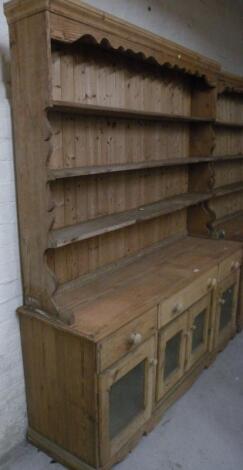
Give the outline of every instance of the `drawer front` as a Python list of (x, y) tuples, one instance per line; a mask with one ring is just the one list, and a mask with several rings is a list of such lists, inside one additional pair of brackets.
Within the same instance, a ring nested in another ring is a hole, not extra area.
[(153, 308), (135, 320), (129, 323), (120, 329), (114, 334), (105, 339), (99, 346), (99, 370), (103, 371), (125, 355), (132, 351), (157, 331), (157, 307)]
[(164, 326), (186, 310), (198, 300), (206, 295), (211, 290), (216, 287), (215, 281), (217, 280), (218, 270), (217, 266), (202, 276), (182, 290), (160, 304), (159, 309), (159, 328)]
[(218, 278), (219, 282), (230, 275), (233, 272), (240, 268), (240, 266), (242, 262), (242, 250), (239, 250), (234, 254), (222, 261), (219, 266), (219, 273)]

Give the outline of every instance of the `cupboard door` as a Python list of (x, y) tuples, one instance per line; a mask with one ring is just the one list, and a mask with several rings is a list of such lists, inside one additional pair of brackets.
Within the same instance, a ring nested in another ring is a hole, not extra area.
[(188, 338), (186, 360), (186, 370), (190, 369), (208, 350), (209, 344), (209, 324), (211, 309), (211, 295), (209, 294), (201, 299), (190, 308), (188, 312)]
[(224, 346), (231, 337), (236, 331), (236, 314), (237, 304), (239, 285), (239, 271), (233, 273), (223, 281), (219, 285), (217, 301), (216, 323), (215, 328), (215, 346), (217, 350)]
[(100, 377), (99, 382), (100, 404), (100, 425), (101, 447), (101, 460), (103, 465), (124, 445), (128, 442), (135, 432), (136, 433), (150, 417), (152, 413), (153, 397), (155, 381), (156, 349), (156, 339), (153, 337), (132, 353), (126, 356), (113, 367), (107, 370)]
[(159, 360), (157, 374), (157, 401), (159, 401), (179, 380), (183, 375), (184, 371), (186, 345), (187, 329), (187, 311), (185, 313), (172, 322), (167, 326), (162, 329), (159, 335)]

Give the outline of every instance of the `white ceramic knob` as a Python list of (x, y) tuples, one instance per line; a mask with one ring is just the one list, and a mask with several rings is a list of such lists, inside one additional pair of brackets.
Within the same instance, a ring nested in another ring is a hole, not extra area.
[(182, 303), (178, 302), (179, 303), (175, 304), (172, 310), (172, 313), (175, 314), (179, 314), (183, 312), (184, 308)]
[(224, 305), (226, 302), (227, 301), (223, 298), (220, 298), (219, 300), (219, 304)]
[(130, 338), (130, 342), (133, 346), (137, 346), (137, 345), (141, 344), (142, 340), (143, 339), (141, 334), (139, 333), (135, 333), (131, 334)]

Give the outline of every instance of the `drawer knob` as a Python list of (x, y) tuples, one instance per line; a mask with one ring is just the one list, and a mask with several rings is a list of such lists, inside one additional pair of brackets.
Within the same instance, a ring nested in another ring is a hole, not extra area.
[(227, 301), (223, 298), (221, 298), (220, 297), (219, 302), (220, 305), (224, 305), (226, 302)]
[(172, 312), (173, 314), (177, 314), (182, 313), (184, 308), (182, 303), (178, 302), (180, 303), (178, 303), (173, 307)]
[(217, 279), (215, 278), (209, 278), (207, 283), (207, 287), (210, 289), (214, 289), (217, 285)]
[(231, 265), (231, 269), (234, 270), (238, 270), (240, 268), (240, 264), (239, 261), (233, 261)]
[(139, 333), (135, 333), (131, 334), (130, 338), (130, 342), (133, 346), (137, 346), (137, 345), (141, 344), (142, 340), (143, 339), (141, 334)]

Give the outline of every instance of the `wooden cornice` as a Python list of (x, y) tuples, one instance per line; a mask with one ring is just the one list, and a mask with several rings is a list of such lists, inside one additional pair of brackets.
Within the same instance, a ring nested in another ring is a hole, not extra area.
[(143, 59), (155, 60), (159, 64), (168, 66), (182, 71), (189, 74), (204, 78), (212, 86), (216, 86), (217, 76), (220, 70), (220, 65), (216, 62), (175, 43), (129, 23), (121, 20), (102, 11), (89, 6), (78, 0), (13, 0), (5, 5), (5, 13), (10, 24), (20, 20), (25, 17), (33, 15), (45, 11), (50, 12), (50, 31), (52, 39), (67, 43), (73, 43), (85, 36), (90, 36), (99, 44), (105, 44), (113, 49), (117, 49), (132, 53), (137, 54)]
[(226, 72), (219, 73), (218, 89), (218, 93), (236, 93), (243, 94), (243, 76), (240, 76), (236, 75)]

